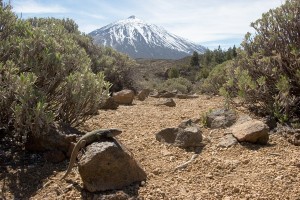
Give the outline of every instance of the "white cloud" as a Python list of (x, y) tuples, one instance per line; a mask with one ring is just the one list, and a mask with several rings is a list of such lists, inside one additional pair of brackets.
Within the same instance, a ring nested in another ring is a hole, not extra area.
[(13, 6), (13, 10), (17, 13), (32, 14), (51, 13), (65, 13), (69, 11), (65, 8), (57, 4), (50, 5), (46, 5), (40, 4), (33, 0), (24, 0), (22, 1), (18, 1), (14, 2)]
[(87, 34), (95, 30), (101, 28), (97, 25), (91, 24), (87, 24), (83, 23), (78, 25), (80, 26), (80, 30), (81, 31)]
[(250, 27), (250, 23), (260, 18), (262, 13), (266, 12), (270, 9), (282, 5), (282, 0), (234, 0), (229, 1), (219, 0), (192, 0), (185, 2), (181, 0), (166, 1), (158, 0), (152, 0), (151, 3), (141, 3), (141, 15), (145, 16), (145, 20), (152, 23), (157, 24), (165, 28), (169, 31), (180, 36), (184, 37), (196, 42), (210, 41), (235, 37), (238, 35), (243, 35), (252, 30)]

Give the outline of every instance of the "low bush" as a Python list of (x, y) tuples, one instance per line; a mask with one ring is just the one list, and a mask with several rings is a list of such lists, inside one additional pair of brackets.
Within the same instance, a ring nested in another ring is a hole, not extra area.
[(222, 88), (224, 84), (228, 81), (228, 78), (230, 73), (233, 69), (234, 65), (234, 61), (232, 60), (230, 60), (218, 65), (212, 69), (208, 76), (203, 82), (200, 86), (199, 90), (203, 93), (215, 94), (219, 94), (220, 88)]
[(93, 73), (91, 69), (91, 60), (84, 48), (82, 48), (74, 38), (74, 35), (80, 35), (76, 25), (72, 20), (40, 19), (20, 20), (12, 13), (10, 5), (2, 5), (0, 7), (0, 39), (0, 127), (7, 130), (10, 129), (18, 136), (25, 136), (42, 137), (54, 123), (66, 123), (72, 126), (77, 126), (91, 116), (98, 108), (99, 101), (102, 97), (107, 96), (110, 83), (105, 81), (103, 73)]
[(164, 90), (168, 91), (172, 91), (177, 90), (182, 93), (189, 93), (192, 89), (192, 84), (189, 80), (185, 78), (180, 77), (178, 78), (172, 78), (165, 81), (157, 86), (158, 87), (157, 89), (161, 91)]

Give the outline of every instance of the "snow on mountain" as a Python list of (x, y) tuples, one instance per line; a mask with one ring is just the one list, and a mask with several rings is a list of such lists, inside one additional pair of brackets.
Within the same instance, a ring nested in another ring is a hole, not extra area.
[(206, 48), (200, 45), (195, 44), (185, 39), (175, 35), (168, 32), (162, 28), (152, 24), (148, 24), (134, 16), (129, 17), (129, 18), (115, 22), (89, 33), (89, 35), (93, 37), (96, 44), (100, 44), (105, 46), (109, 46), (121, 52), (125, 53), (134, 58), (168, 59), (179, 59), (192, 54), (195, 50), (199, 53), (203, 53), (206, 49)]

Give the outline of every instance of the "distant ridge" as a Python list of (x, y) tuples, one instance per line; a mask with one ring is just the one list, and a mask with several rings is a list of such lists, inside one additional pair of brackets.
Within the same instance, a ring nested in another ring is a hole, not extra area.
[(93, 37), (96, 44), (100, 44), (105, 46), (109, 46), (121, 52), (125, 53), (134, 58), (161, 59), (179, 59), (191, 55), (195, 51), (202, 53), (207, 49), (200, 45), (195, 44), (185, 39), (175, 35), (168, 32), (164, 29), (155, 25), (147, 23), (137, 18), (133, 15), (126, 19), (115, 22), (96, 30), (88, 34)]

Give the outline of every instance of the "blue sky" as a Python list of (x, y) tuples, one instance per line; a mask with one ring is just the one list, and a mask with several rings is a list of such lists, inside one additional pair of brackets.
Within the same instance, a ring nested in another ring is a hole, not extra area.
[[(44, 17), (71, 18), (78, 24), (81, 31), (87, 33), (106, 25), (112, 22), (127, 18), (132, 15), (145, 21), (163, 27), (172, 33), (208, 47), (212, 49), (220, 45), (224, 48), (235, 45), (239, 46), (246, 32), (253, 32), (250, 26), (250, 23), (261, 17), (262, 13), (266, 12), (270, 9), (280, 6), (285, 0), (189, 0), (185, 1), (181, 0), (151, 0), (146, 1), (136, 0), (44, 0), (11, 0), (14, 12), (20, 16), (22, 12), (22, 18), (35, 17)], [(8, 0), (3, 1), (8, 3)]]

